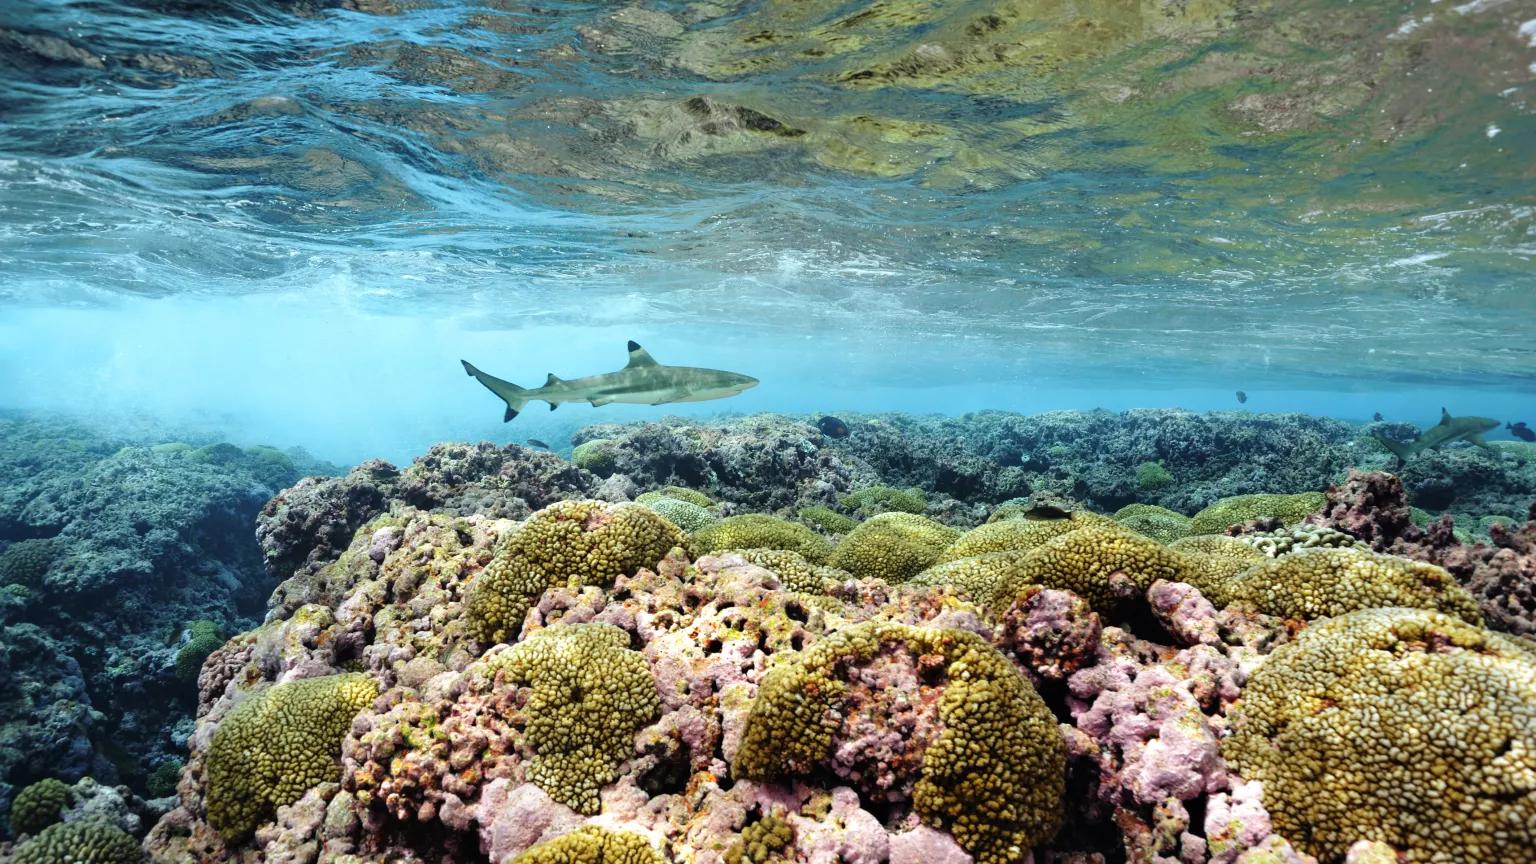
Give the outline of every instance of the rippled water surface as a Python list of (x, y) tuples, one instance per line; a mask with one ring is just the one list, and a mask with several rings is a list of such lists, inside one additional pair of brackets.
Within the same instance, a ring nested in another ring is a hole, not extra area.
[(1240, 367), (1250, 388), (1473, 383), (1520, 388), (1536, 368), (1536, 7), (1528, 2), (969, 0), (546, 3), (383, 0), (228, 2), (221, 0), (6, 0), (0, 15), (0, 294), (11, 309), (136, 308), (130, 298), (322, 297), (352, 314), (444, 322), (483, 332), (615, 327), (694, 346), (776, 346), (788, 364), (809, 350), (865, 386), (948, 377), (1108, 382), (1125, 371), (1172, 386)]

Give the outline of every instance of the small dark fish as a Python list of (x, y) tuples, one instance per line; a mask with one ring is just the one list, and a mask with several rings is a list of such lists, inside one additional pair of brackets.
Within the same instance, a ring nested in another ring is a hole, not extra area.
[(839, 439), (848, 437), (850, 433), (849, 429), (843, 421), (835, 417), (828, 415), (820, 418), (816, 425), (822, 433), (832, 438)]
[(550, 445), (539, 439), (531, 438), (526, 441), (527, 446), (535, 449), (550, 450)]
[(1536, 430), (1532, 430), (1524, 421), (1520, 421), (1513, 424), (1506, 424), (1506, 428), (1511, 434), (1520, 439), (1527, 442), (1536, 442)]
[(1379, 412), (1375, 412), (1372, 418), (1374, 422), (1383, 422), (1383, 415)]
[(1246, 403), (1248, 398), (1246, 393), (1241, 390), (1237, 390), (1236, 395), (1237, 401), (1241, 404)]

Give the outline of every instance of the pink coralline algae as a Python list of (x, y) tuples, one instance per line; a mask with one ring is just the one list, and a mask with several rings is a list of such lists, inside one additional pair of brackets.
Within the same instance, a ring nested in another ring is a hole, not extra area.
[(1324, 509), (1308, 521), (1344, 531), (1369, 543), (1374, 550), (1442, 566), (1477, 598), (1481, 612), (1490, 627), (1522, 635), (1536, 635), (1536, 504), (1532, 505), (1525, 524), (1512, 530), (1500, 524), (1489, 528), (1489, 543), (1463, 543), (1454, 533), (1447, 517), (1421, 528), (1413, 524), (1405, 490), (1399, 478), (1387, 473), (1351, 471), (1343, 484), (1330, 488)]
[[(1237, 774), (1221, 753), (1229, 719), (1252, 670), (1304, 625), (1219, 606), (1190, 584), (1101, 574), (1121, 585), (1150, 584), (1113, 609), (1095, 610), (1077, 592), (1022, 585), (1007, 604), (981, 607), (954, 586), (889, 583), (828, 570), (815, 582), (793, 579), (792, 560), (726, 551), (690, 559), (684, 543), (636, 566), (589, 574), (594, 556), (627, 560), (626, 540), (584, 536), (582, 549), (540, 548), (543, 583), (504, 625), (505, 641), (493, 644), (466, 622), (468, 597), (499, 553), (528, 542), (527, 524), (467, 506), (419, 509), (398, 500), (361, 523), (347, 506), (333, 516), (355, 531), (345, 549), (305, 545), (331, 535), (305, 522), (288, 538), (292, 575), (275, 591), (267, 622), (216, 650), (201, 669), (198, 717), (176, 806), (144, 841), (153, 864), (230, 861), (341, 864), (506, 862), (528, 849), (588, 826), (638, 836), (666, 860), (687, 864), (1048, 864), (1131, 861), (1155, 864), (1313, 864), (1274, 831), (1260, 786)], [(234, 708), (274, 684), (339, 674), (366, 675), (379, 695), (353, 718), (338, 748), (335, 778), (297, 791), (250, 837), (228, 842), (207, 824), (210, 741)], [(1364, 508), (1391, 505), (1377, 481), (1351, 479), (1376, 496), (1331, 499), (1327, 515), (1389, 545), (1416, 535)], [(431, 477), (483, 463), (528, 485), (522, 456), (482, 449), (438, 453)], [(1049, 773), (1022, 794), (1007, 793), (1026, 758)], [(1494, 542), (1518, 563), (1531, 547), (1527, 533), (1509, 531)], [(425, 503), (449, 494), (424, 476), (408, 486)], [(376, 480), (398, 493), (408, 485), (387, 476)]]

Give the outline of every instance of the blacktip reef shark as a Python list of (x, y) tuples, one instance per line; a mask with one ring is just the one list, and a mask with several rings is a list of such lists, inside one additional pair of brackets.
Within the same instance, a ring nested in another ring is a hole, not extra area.
[(1400, 463), (1404, 463), (1421, 452), (1437, 448), (1459, 440), (1463, 440), (1495, 453), (1482, 437), (1482, 433), (1499, 428), (1499, 422), (1490, 418), (1470, 416), (1453, 417), (1443, 407), (1440, 423), (1428, 429), (1411, 442), (1399, 442), (1389, 438), (1378, 432), (1373, 433), (1373, 437), (1397, 457)]
[(615, 403), (658, 405), (679, 402), (705, 401), (733, 396), (759, 384), (757, 379), (734, 372), (704, 368), (661, 365), (635, 341), (628, 341), (628, 364), (620, 370), (568, 380), (549, 373), (543, 387), (524, 388), (483, 372), (467, 361), (460, 360), (467, 373), (506, 402), (504, 423), (515, 419), (528, 401), (546, 401), (552, 411), (562, 403), (585, 401), (595, 407)]

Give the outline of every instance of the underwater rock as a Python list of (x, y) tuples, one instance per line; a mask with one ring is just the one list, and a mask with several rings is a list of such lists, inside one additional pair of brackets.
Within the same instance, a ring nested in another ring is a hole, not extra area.
[(1450, 522), (1443, 519), (1422, 527), (1415, 524), (1403, 484), (1395, 475), (1378, 472), (1351, 471), (1344, 483), (1329, 489), (1327, 505), (1310, 522), (1349, 533), (1379, 551), (1436, 565), (1450, 572), (1473, 596), (1488, 626), (1522, 635), (1536, 635), (1536, 503), (1523, 526), (1512, 530), (1502, 525), (1490, 526), (1488, 543), (1463, 543), (1454, 533)]
[[(250, 529), (264, 499), (298, 478), (300, 470), (326, 467), (301, 452), (226, 444), (135, 444), (60, 421), (0, 419), (0, 545), (0, 567), (7, 575), (6, 604), (0, 606), (0, 661), (6, 673), (0, 683), (0, 781), (9, 785), (51, 775), (71, 782), (88, 774), (106, 783), (125, 782), (142, 791), (152, 769), (181, 750), (173, 728), (192, 716), (196, 658), (177, 662), (195, 636), (189, 624), (235, 632), (253, 624), (271, 587)], [(8, 785), (0, 785), (0, 804), (8, 799)]]

